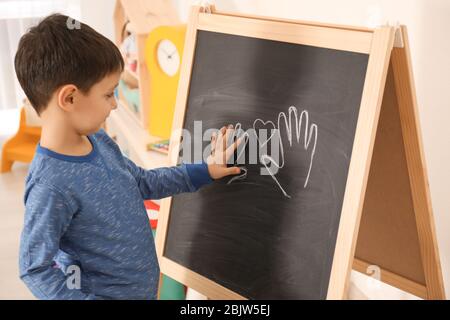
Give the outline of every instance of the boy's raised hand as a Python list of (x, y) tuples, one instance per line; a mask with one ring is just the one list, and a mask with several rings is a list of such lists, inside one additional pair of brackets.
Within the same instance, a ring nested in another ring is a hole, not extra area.
[(238, 139), (229, 146), (227, 146), (227, 143), (233, 135), (234, 130), (232, 125), (222, 127), (217, 134), (214, 132), (211, 139), (211, 155), (207, 158), (206, 162), (208, 165), (208, 170), (211, 178), (215, 179), (219, 179), (226, 176), (240, 173), (240, 168), (235, 166), (233, 167), (227, 167), (227, 160), (231, 157), (238, 146), (242, 141), (242, 137)]

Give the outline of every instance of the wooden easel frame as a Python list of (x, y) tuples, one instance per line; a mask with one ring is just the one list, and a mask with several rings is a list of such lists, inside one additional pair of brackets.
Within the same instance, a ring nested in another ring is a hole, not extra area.
[[(382, 269), (381, 280), (425, 298), (441, 299), (445, 297), (432, 213), (418, 120), (416, 103), (405, 27), (398, 28), (387, 26), (371, 29), (267, 18), (216, 12), (212, 5), (206, 8), (194, 6), (191, 10), (186, 36), (186, 40), (173, 125), (173, 131), (179, 133), (172, 136), (169, 152), (171, 165), (176, 165), (178, 159), (180, 136), (184, 121), (195, 49), (197, 30), (203, 30), (314, 46), (369, 54), (369, 59), (348, 175), (328, 290), (327, 299), (345, 299), (350, 273), (352, 267), (365, 273), (365, 268), (376, 261), (367, 262), (354, 258), (374, 145), (387, 74), (391, 58), (398, 98), (405, 149), (410, 181), (421, 254), (426, 283), (420, 284)], [(158, 258), (162, 272), (212, 299), (244, 299), (246, 298), (178, 264), (164, 256), (164, 250), (171, 205), (171, 198), (165, 198), (161, 204), (156, 242)], [(393, 50), (394, 42), (400, 47)]]

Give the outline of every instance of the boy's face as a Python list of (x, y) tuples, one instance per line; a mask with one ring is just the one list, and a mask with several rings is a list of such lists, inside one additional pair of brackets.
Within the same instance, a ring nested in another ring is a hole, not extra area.
[(86, 95), (79, 92), (74, 100), (74, 110), (71, 114), (71, 123), (79, 134), (86, 135), (94, 133), (99, 130), (106, 119), (112, 110), (117, 108), (117, 102), (114, 95), (114, 91), (118, 84), (120, 77), (120, 73), (118, 72), (108, 75), (96, 84), (92, 86), (88, 94)]

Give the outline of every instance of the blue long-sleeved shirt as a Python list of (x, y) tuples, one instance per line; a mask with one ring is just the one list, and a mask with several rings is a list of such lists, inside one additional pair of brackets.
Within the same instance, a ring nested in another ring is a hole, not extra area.
[(184, 192), (192, 192), (211, 181), (206, 164), (183, 164), (179, 166), (152, 170), (144, 170), (122, 155), (117, 145), (101, 130), (95, 134), (88, 137), (93, 148), (87, 156), (69, 156), (56, 153), (39, 145), (27, 176), (24, 200), (26, 209), (20, 247), (20, 277), (36, 297), (42, 299), (152, 299), (156, 297), (159, 274), (159, 268), (153, 239), (143, 199), (158, 199)]

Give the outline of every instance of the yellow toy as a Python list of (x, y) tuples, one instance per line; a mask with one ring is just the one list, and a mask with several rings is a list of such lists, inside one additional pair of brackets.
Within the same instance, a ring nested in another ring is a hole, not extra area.
[(170, 138), (176, 98), (183, 49), (186, 29), (185, 25), (177, 26), (160, 26), (151, 31), (146, 41), (146, 45), (145, 52), (146, 62), (150, 75), (150, 94), (149, 121), (149, 131), (151, 135), (166, 139)]
[(19, 129), (17, 133), (3, 145), (1, 167), (0, 173), (10, 172), (14, 161), (26, 162), (27, 163), (31, 162), (35, 153), (37, 145), (40, 139), (41, 133), (41, 127), (28, 126), (26, 123), (26, 115), (24, 107), (21, 111)]

